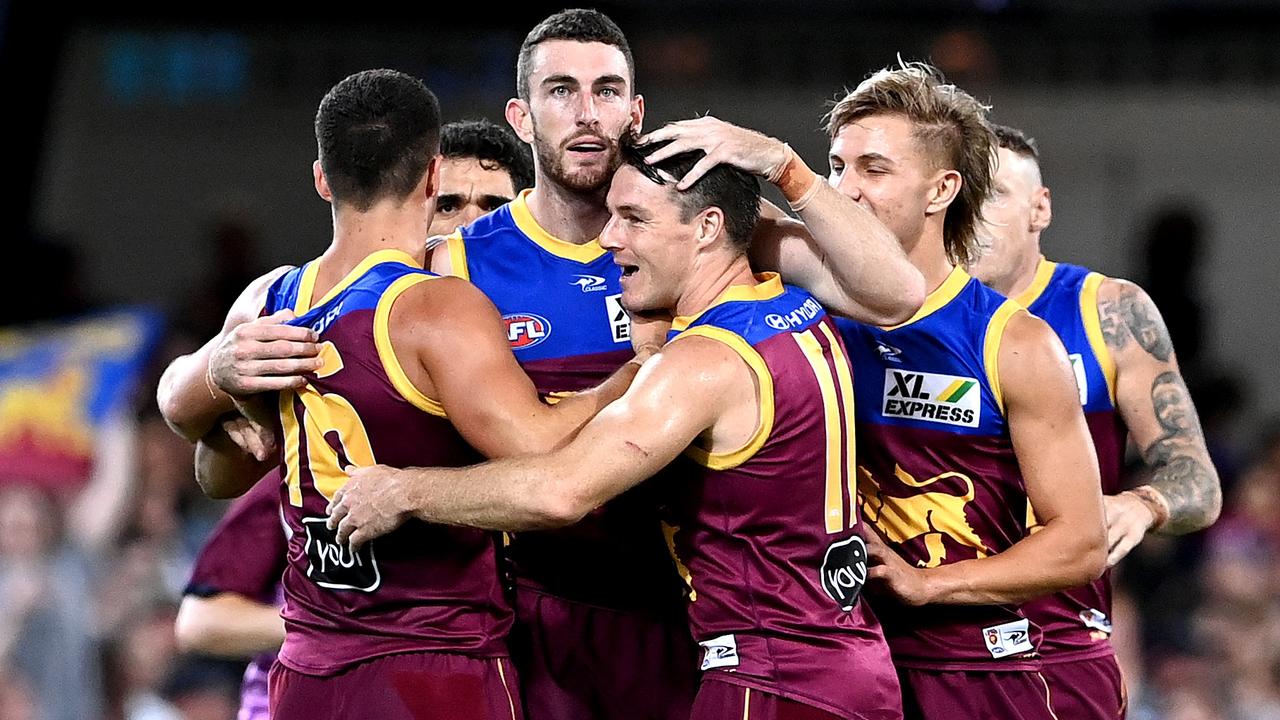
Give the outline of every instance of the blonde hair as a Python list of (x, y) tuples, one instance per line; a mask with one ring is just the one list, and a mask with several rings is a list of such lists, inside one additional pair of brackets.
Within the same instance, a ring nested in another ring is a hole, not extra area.
[(944, 222), (944, 246), (951, 262), (965, 266), (978, 256), (980, 243), (977, 232), (983, 203), (991, 191), (995, 137), (986, 120), (988, 107), (954, 85), (946, 83), (940, 71), (924, 62), (900, 62), (897, 68), (886, 68), (874, 73), (836, 103), (825, 118), (828, 135), (832, 140), (843, 127), (862, 118), (882, 114), (901, 115), (913, 123), (913, 136), (937, 167), (956, 170), (962, 178), (960, 191), (946, 211)]

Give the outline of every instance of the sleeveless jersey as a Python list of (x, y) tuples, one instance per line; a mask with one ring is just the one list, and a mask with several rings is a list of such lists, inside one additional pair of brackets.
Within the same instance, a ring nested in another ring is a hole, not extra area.
[(856, 504), (852, 370), (836, 327), (817, 301), (803, 290), (785, 285), (773, 273), (759, 276), (756, 286), (733, 286), (708, 309), (694, 318), (678, 318), (672, 328), (673, 341), (692, 336), (715, 339), (736, 351), (754, 372), (760, 392), (760, 416), (754, 437), (738, 451), (716, 455), (694, 444), (686, 453), (689, 470), (673, 496), (669, 533), (690, 587), (689, 618), (693, 636), (705, 650), (702, 668), (724, 681), (761, 689), (848, 718), (900, 718), (902, 710), (897, 680), (879, 624), (860, 594), (867, 575), (867, 554)]
[[(998, 346), (1010, 316), (1022, 309), (956, 268), (928, 298), (914, 317), (901, 325), (886, 329), (843, 320), (839, 324), (853, 361), (859, 430), (858, 465), (860, 499), (863, 516), (911, 566), (930, 567), (993, 555), (1007, 549), (1027, 534), (1026, 491), (1005, 420), (997, 375)], [(901, 667), (938, 670), (1037, 670), (1039, 631), (1015, 605), (930, 605), (913, 609), (884, 594), (871, 598), (896, 662)]]
[(330, 675), (369, 658), (401, 652), (439, 651), (485, 657), (503, 656), (512, 616), (500, 584), (494, 533), (413, 521), (351, 553), (325, 527), (327, 502), (346, 481), (344, 465), (463, 466), (481, 460), (451, 425), (439, 404), (416, 389), (401, 368), (391, 344), (388, 320), (393, 301), (408, 288), (438, 277), (417, 267), (413, 258), (393, 249), (370, 254), (322, 298), (312, 299), (318, 265), (315, 261), (284, 274), (269, 290), (266, 313), (291, 307), (298, 317), (292, 323), (317, 330), (324, 366), (309, 377), (304, 389), (280, 393), (281, 458), (285, 478), (280, 487), (284, 520), (292, 532), (284, 576), (286, 636), (279, 658), (284, 665), (303, 674)]
[[(621, 304), (620, 269), (596, 240), (578, 246), (555, 238), (535, 222), (527, 207), (527, 189), (510, 203), (460, 229), (447, 240), (454, 273), (471, 281), (496, 305), (502, 315), (514, 355), (542, 395), (550, 396), (583, 390), (599, 384), (633, 356), (630, 340), (630, 321)], [(662, 535), (654, 484), (650, 481), (609, 502), (570, 528), (513, 534), (508, 550), (518, 586), (540, 590), (563, 598), (620, 609), (679, 609), (680, 586)]]
[[(1098, 457), (1103, 494), (1120, 493), (1127, 432), (1115, 404), (1115, 366), (1102, 334), (1097, 306), (1097, 293), (1104, 276), (1079, 266), (1050, 262), (1042, 258), (1032, 284), (1014, 300), (1049, 324), (1061, 339), (1069, 355), (1079, 389), (1081, 402)], [(1023, 608), (1045, 632), (1041, 649), (1045, 662), (1061, 662), (1109, 655), (1113, 653), (1109, 640), (1111, 629), (1111, 586), (1109, 569), (1102, 577), (1086, 585), (1032, 601)]]

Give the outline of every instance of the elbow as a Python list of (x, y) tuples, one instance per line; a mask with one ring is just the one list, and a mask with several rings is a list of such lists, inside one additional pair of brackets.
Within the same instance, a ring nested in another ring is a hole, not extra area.
[(1105, 528), (1100, 527), (1099, 531), (1082, 540), (1067, 559), (1063, 581), (1064, 589), (1081, 586), (1100, 578), (1107, 568), (1107, 538)]
[(182, 601), (176, 617), (174, 629), (176, 645), (182, 653), (211, 653), (215, 648), (215, 634), (203, 611), (205, 599), (187, 595)]
[(200, 433), (197, 432), (183, 415), (183, 410), (177, 401), (176, 396), (163, 382), (157, 392), (157, 404), (161, 415), (172, 431), (191, 442), (196, 442), (200, 437)]
[(563, 491), (550, 491), (542, 493), (543, 499), (537, 509), (535, 521), (540, 529), (548, 529), (565, 527), (579, 523), (595, 506), (586, 500), (578, 493)]
[(901, 277), (892, 294), (888, 296), (876, 307), (869, 310), (870, 317), (866, 321), (877, 325), (886, 326), (898, 325), (909, 320), (919, 311), (925, 300), (927, 293), (923, 276), (913, 265), (906, 263), (901, 272)]
[(886, 324), (898, 324), (907, 321), (917, 313), (924, 303), (927, 295), (927, 290), (924, 278), (921, 272), (908, 262), (903, 272), (900, 289), (895, 299), (895, 303), (892, 309), (892, 316)]

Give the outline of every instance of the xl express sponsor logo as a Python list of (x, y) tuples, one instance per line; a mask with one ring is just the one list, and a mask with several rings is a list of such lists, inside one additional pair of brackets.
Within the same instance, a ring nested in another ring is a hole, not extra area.
[(547, 319), (539, 315), (530, 313), (513, 313), (502, 316), (511, 348), (515, 350), (533, 347), (545, 341), (551, 335), (551, 324)]
[(981, 405), (981, 393), (976, 379), (956, 376), (891, 369), (886, 369), (882, 411), (885, 416), (929, 421), (938, 423), (974, 427), (979, 426)]

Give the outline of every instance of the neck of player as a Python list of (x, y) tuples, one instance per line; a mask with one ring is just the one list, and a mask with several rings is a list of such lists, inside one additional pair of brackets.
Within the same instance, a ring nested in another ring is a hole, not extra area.
[(695, 269), (691, 276), (687, 287), (678, 300), (675, 310), (675, 316), (689, 317), (699, 314), (708, 308), (730, 287), (738, 285), (754, 286), (757, 282), (751, 269), (746, 256), (737, 256), (729, 264), (718, 267), (708, 267), (704, 269)]
[(954, 268), (954, 263), (947, 257), (941, 233), (926, 232), (922, 237), (918, 238), (914, 245), (910, 247), (904, 247), (909, 261), (923, 274), (927, 290), (931, 292), (939, 287), (946, 279)]
[(1007, 297), (1012, 298), (1016, 297), (1028, 289), (1034, 281), (1042, 258), (1038, 244), (1022, 255), (1013, 271), (1006, 279), (993, 281), (991, 287)]
[(334, 230), (333, 242), (321, 257), (321, 272), (316, 290), (321, 290), (320, 283), (330, 287), (370, 254), (382, 250), (399, 250), (411, 256), (420, 267), (425, 263), (427, 230), (431, 217), (418, 209), (388, 201), (381, 201), (367, 211), (360, 212), (348, 207), (335, 206), (333, 210)]
[(588, 193), (579, 193), (562, 187), (549, 179), (538, 177), (534, 188), (527, 197), (527, 205), (531, 215), (538, 225), (554, 237), (566, 242), (581, 245), (598, 238), (610, 216), (605, 201), (607, 187)]

